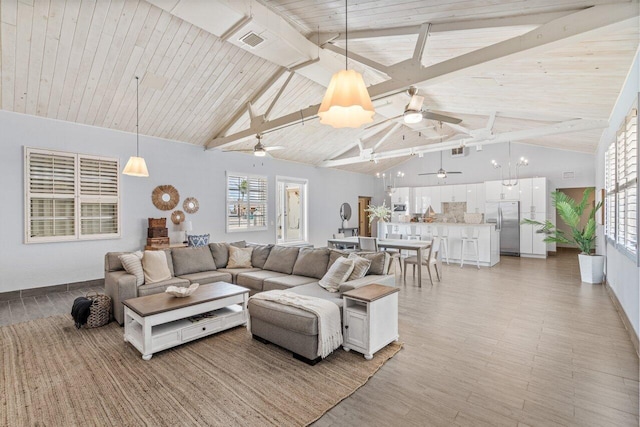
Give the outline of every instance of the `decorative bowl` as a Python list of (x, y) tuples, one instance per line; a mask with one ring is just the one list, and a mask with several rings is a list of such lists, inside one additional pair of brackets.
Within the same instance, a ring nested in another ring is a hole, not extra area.
[(175, 297), (187, 297), (191, 295), (198, 289), (199, 285), (198, 283), (192, 283), (188, 288), (186, 287), (168, 286), (165, 292)]

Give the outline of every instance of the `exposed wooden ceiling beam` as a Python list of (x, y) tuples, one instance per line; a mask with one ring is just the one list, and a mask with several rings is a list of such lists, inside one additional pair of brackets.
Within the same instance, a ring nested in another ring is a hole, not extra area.
[[(596, 6), (561, 17), (524, 34), (433, 65), (425, 68), (411, 59), (389, 67), (390, 72), (394, 77), (390, 80), (369, 87), (369, 92), (372, 98), (379, 98), (404, 89), (414, 84), (429, 85), (438, 83), (475, 72), (506, 58), (513, 59), (529, 56), (533, 53), (549, 50), (577, 40), (582, 40), (597, 33), (610, 31), (612, 27), (623, 28), (636, 25), (639, 12), (636, 2), (635, 3)], [(257, 133), (280, 128), (300, 121), (303, 116), (305, 120), (316, 116), (320, 104), (317, 104), (270, 121), (254, 124), (248, 129), (227, 136), (215, 138), (205, 145), (209, 150)]]
[(453, 140), (440, 143), (425, 145), (386, 151), (372, 154), (371, 158), (364, 158), (360, 156), (342, 159), (325, 161), (319, 166), (324, 167), (333, 167), (342, 166), (375, 160), (379, 160), (403, 157), (416, 154), (441, 151), (450, 148), (461, 146), (466, 146), (487, 145), (512, 141), (516, 141), (552, 135), (596, 129), (606, 128), (608, 125), (608, 120), (588, 120), (578, 119), (530, 129), (502, 133), (492, 135), (489, 139), (475, 138), (466, 138)]
[[(432, 23), (430, 30), (432, 34), (436, 33), (491, 28), (521, 26), (537, 26), (545, 24), (553, 20), (569, 14), (576, 11), (565, 11), (494, 18), (448, 22)], [(412, 25), (410, 26), (376, 29), (356, 30), (348, 32), (349, 40), (367, 39), (408, 35), (414, 35), (419, 33), (422, 27), (421, 25)], [(320, 44), (322, 45), (331, 41), (340, 41), (345, 39), (345, 34), (337, 32), (322, 32), (318, 33), (314, 33), (307, 38), (312, 41), (320, 40)]]

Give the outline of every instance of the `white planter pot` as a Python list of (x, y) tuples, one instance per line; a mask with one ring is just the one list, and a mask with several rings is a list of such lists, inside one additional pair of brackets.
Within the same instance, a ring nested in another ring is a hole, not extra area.
[(594, 284), (598, 284), (603, 282), (604, 272), (604, 263), (605, 257), (601, 255), (591, 255), (579, 254), (579, 263), (582, 282)]
[(387, 230), (387, 223), (383, 221), (378, 221), (377, 224), (377, 238), (382, 239), (386, 238)]

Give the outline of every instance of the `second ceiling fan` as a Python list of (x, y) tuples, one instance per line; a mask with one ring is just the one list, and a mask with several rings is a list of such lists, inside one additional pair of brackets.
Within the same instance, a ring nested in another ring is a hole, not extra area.
[(462, 174), (462, 172), (458, 171), (446, 171), (443, 169), (442, 162), (442, 151), (440, 151), (440, 168), (437, 172), (429, 173), (421, 173), (417, 175), (421, 176), (430, 175), (436, 175), (438, 179), (439, 178), (443, 179), (447, 177), (448, 174)]
[(222, 150), (225, 152), (243, 152), (252, 153), (256, 156), (263, 157), (267, 155), (269, 151), (281, 150), (285, 148), (284, 146), (273, 146), (267, 147), (263, 145), (261, 141), (262, 135), (260, 134), (255, 134), (258, 141), (254, 147), (250, 149), (242, 149)]

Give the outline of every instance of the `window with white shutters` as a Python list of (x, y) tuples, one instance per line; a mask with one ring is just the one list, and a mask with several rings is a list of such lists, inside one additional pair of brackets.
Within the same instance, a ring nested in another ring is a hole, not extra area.
[(119, 159), (90, 156), (78, 154), (26, 148), (25, 153), (26, 207), (26, 236), (25, 241), (29, 243), (67, 241), (86, 239), (111, 238), (120, 236), (119, 206)]
[(227, 232), (245, 231), (254, 230), (267, 230), (267, 177), (263, 176), (255, 176), (243, 174), (227, 173), (227, 186), (226, 190), (227, 198), (226, 208), (227, 226)]
[(635, 107), (627, 117), (617, 133), (615, 142), (610, 145), (605, 154), (605, 188), (606, 192), (605, 209), (605, 235), (621, 249), (637, 257), (638, 242), (637, 237), (638, 220), (637, 211), (638, 166), (637, 157), (638, 146), (637, 133), (637, 110)]

